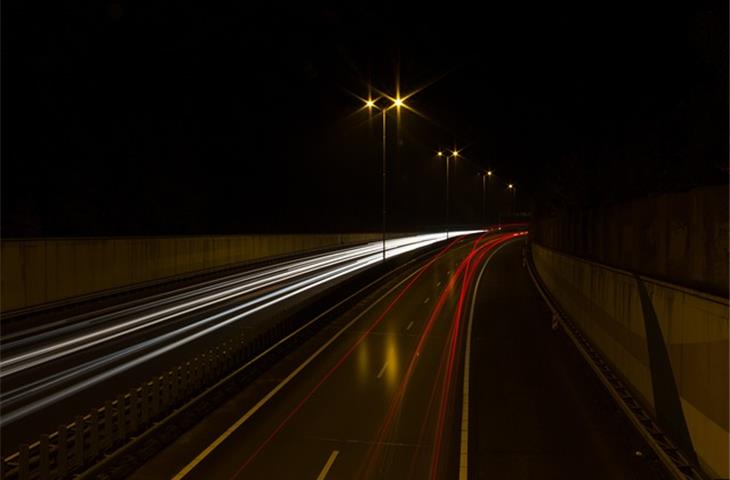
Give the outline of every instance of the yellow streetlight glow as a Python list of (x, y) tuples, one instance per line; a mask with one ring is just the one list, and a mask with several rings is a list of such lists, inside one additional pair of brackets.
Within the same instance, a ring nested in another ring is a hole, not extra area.
[(375, 102), (371, 99), (366, 101), (366, 106), (369, 108), (373, 108), (375, 106)]
[(459, 152), (457, 150), (453, 150), (453, 152), (452, 152), (454, 157), (458, 157)]
[(444, 154), (440, 151), (438, 151), (437, 153), (437, 157), (438, 155), (439, 157), (443, 155)]
[(490, 176), (492, 175), (492, 171), (490, 170), (491, 171), (487, 171), (487, 175)]
[(508, 187), (510, 189), (514, 188), (513, 187), (513, 184), (509, 184)]
[(399, 97), (394, 99), (393, 103), (395, 107), (400, 108), (402, 105), (403, 107), (403, 102), (401, 98), (400, 99)]

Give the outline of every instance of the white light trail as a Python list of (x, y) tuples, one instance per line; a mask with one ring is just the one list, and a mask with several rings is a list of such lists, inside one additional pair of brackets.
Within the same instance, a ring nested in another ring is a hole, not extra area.
[[(94, 321), (92, 327), (104, 322), (99, 328), (59, 340), (29, 351), (3, 358), (0, 364), (0, 378), (20, 373), (77, 352), (115, 340), (185, 315), (197, 313), (204, 309), (260, 291), (256, 297), (202, 318), (191, 318), (189, 322), (172, 330), (101, 355), (93, 359), (4, 392), (0, 395), (0, 399), (6, 410), (0, 420), (0, 426), (9, 424), (63, 399), (238, 321), (319, 286), (331, 283), (344, 276), (352, 274), (382, 261), (382, 242), (373, 242), (366, 245), (320, 254), (263, 268), (252, 273), (225, 278), (220, 283), (207, 285), (201, 289), (172, 294), (172, 301), (181, 302), (171, 305), (167, 298), (151, 302), (152, 311), (143, 315), (133, 316), (141, 310), (139, 305), (131, 306), (132, 318), (123, 318), (123, 312), (114, 312)], [(386, 240), (386, 257), (390, 258), (446, 239), (445, 232)], [(479, 231), (463, 231), (450, 234), (456, 236), (483, 232)], [(51, 333), (45, 333), (42, 338), (47, 339)], [(52, 390), (47, 395), (37, 398), (45, 392)], [(11, 408), (19, 403), (17, 410)]]

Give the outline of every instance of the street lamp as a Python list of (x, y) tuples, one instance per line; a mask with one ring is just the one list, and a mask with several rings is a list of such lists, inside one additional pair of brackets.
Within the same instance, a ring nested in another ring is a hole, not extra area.
[(450, 194), (449, 192), (450, 188), (449, 175), (450, 177), (449, 168), (449, 161), (451, 157), (455, 158), (459, 156), (459, 151), (455, 149), (451, 151), (451, 155), (445, 154), (441, 151), (437, 151), (437, 157), (446, 157), (446, 228), (447, 240), (449, 237), (449, 202)]
[(515, 212), (515, 202), (516, 192), (516, 188), (511, 182), (509, 185), (508, 183), (508, 188), (511, 192), (512, 196), (512, 200), (511, 204), (512, 208), (512, 213), (514, 216)]
[(387, 111), (393, 108), (399, 109), (405, 106), (402, 98), (398, 97), (392, 99), (392, 104), (386, 107), (378, 107), (372, 99), (365, 100), (365, 106), (372, 111), (373, 108), (381, 112), (382, 120), (382, 204), (382, 252), (383, 260), (385, 260), (386, 246), (386, 219), (387, 217), (386, 206), (386, 134), (387, 130), (386, 125)]

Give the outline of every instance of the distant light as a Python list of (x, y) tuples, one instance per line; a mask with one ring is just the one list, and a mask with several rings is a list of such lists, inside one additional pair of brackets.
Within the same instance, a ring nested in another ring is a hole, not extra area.
[(437, 156), (443, 156), (443, 152), (442, 151), (438, 151), (437, 154)]
[(510, 189), (514, 188), (513, 187), (513, 184), (509, 184), (508, 187)]
[(490, 169), (488, 172), (487, 170), (487, 175), (490, 176), (492, 175), (492, 171)]
[(366, 102), (366, 106), (369, 108), (373, 108), (375, 106), (375, 102), (372, 100), (367, 100)]
[(458, 157), (459, 152), (457, 150), (453, 150), (453, 152), (452, 152), (454, 157)]
[(403, 102), (401, 98), (395, 98), (393, 102), (395, 107), (400, 108), (402, 105), (403, 107)]

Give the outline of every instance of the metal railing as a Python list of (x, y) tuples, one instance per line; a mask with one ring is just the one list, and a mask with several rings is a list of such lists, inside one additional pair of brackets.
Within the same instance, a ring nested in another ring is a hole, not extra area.
[(117, 449), (186, 402), (189, 398), (204, 390), (208, 385), (250, 360), (281, 338), (293, 327), (292, 320), (285, 320), (249, 341), (242, 336), (228, 340), (188, 361), (145, 382), (113, 400), (107, 400), (103, 406), (93, 409), (85, 415), (78, 415), (73, 423), (60, 425), (54, 433), (41, 435), (39, 440), (31, 444), (21, 444), (18, 451), (2, 459), (2, 480), (58, 479), (78, 473)]

